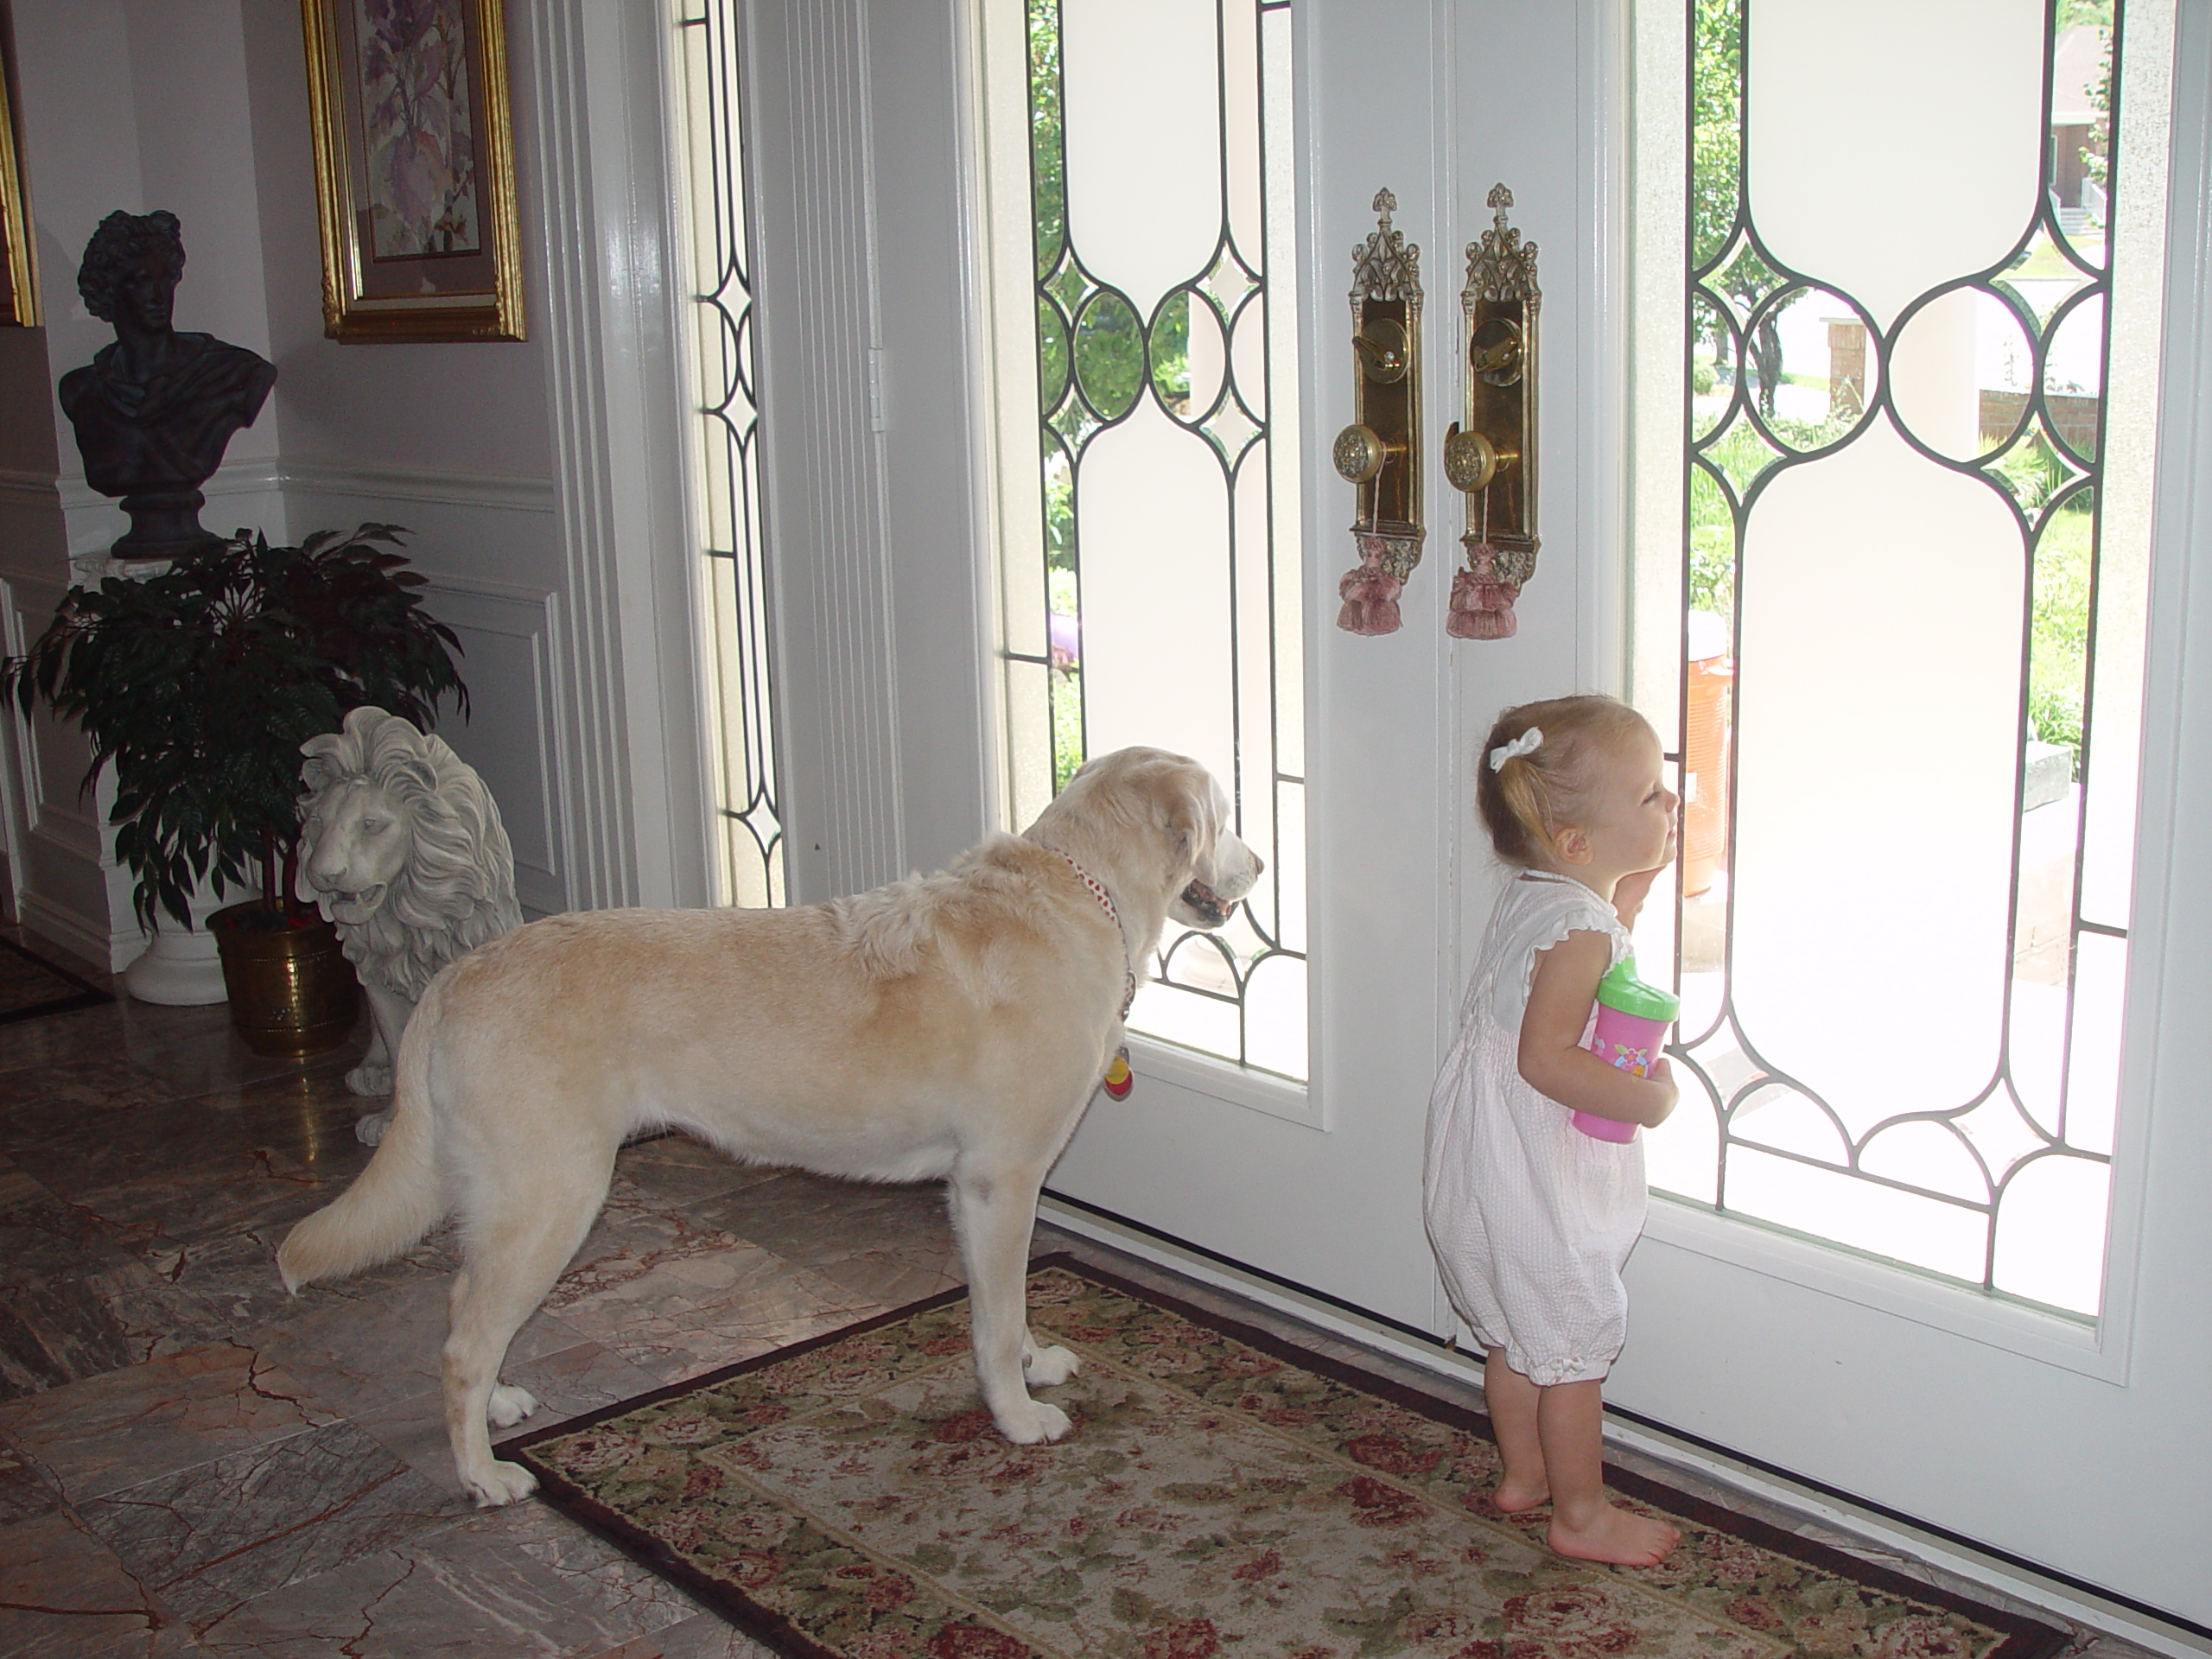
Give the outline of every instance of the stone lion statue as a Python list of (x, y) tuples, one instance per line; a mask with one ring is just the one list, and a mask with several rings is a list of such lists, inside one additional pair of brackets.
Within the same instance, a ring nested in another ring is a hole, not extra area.
[[(375, 1033), (361, 1064), (346, 1076), (348, 1088), (361, 1096), (389, 1096), (393, 1087), (393, 1059), (410, 1016), (431, 981), (447, 964), (481, 943), (520, 927), (511, 847), (494, 803), (480, 778), (443, 741), (378, 708), (361, 707), (346, 715), (342, 729), (304, 742), (298, 896), (316, 902), (335, 929), (369, 999)], [(389, 1106), (357, 1123), (358, 1137), (374, 1146), (391, 1120)]]

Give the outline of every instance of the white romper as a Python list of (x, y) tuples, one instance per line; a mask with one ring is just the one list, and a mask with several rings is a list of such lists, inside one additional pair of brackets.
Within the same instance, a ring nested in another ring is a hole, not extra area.
[(1630, 940), (1610, 905), (1578, 880), (1530, 870), (1507, 883), (1494, 911), (1466, 990), (1458, 1034), (1433, 1090), (1427, 1122), (1423, 1180), (1425, 1224), (1452, 1306), (1485, 1348), (1503, 1348), (1511, 1368), (1542, 1387), (1605, 1377), (1626, 1338), (1626, 1300), (1621, 1270), (1644, 1224), (1647, 1195), (1642, 1136), (1624, 1144), (1597, 1140), (1573, 1128), (1568, 1109), (1530, 1086), (1518, 1072), (1518, 1039), (1536, 954), (1580, 930), (1608, 934), (1613, 963), (1630, 954)]

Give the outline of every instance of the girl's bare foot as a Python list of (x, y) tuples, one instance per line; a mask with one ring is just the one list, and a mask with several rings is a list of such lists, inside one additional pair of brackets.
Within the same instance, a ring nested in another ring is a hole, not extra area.
[(1605, 1503), (1594, 1511), (1580, 1527), (1571, 1526), (1563, 1516), (1555, 1514), (1548, 1529), (1548, 1542), (1555, 1553), (1568, 1558), (1633, 1566), (1652, 1566), (1667, 1557), (1680, 1543), (1680, 1531), (1665, 1522), (1639, 1516)]
[(1493, 1506), (1501, 1514), (1519, 1514), (1536, 1508), (1548, 1502), (1551, 1497), (1548, 1480), (1540, 1475), (1531, 1479), (1509, 1474), (1501, 1479), (1492, 1494)]

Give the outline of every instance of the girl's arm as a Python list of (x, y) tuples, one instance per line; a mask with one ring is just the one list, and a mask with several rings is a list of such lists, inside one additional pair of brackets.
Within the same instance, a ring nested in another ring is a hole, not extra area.
[(1676, 1104), (1677, 1091), (1664, 1058), (1656, 1059), (1648, 1079), (1615, 1067), (1580, 1046), (1599, 981), (1611, 963), (1610, 942), (1604, 932), (1576, 930), (1555, 945), (1537, 953), (1529, 998), (1521, 1025), (1517, 1057), (1519, 1074), (1535, 1090), (1568, 1109), (1650, 1128), (1662, 1123)]

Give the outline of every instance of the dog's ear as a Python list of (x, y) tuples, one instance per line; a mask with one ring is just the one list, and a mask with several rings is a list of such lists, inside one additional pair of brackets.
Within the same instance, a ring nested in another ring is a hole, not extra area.
[(1211, 846), (1218, 833), (1211, 775), (1198, 766), (1182, 766), (1163, 781), (1165, 785), (1160, 795), (1164, 822), (1179, 866), (1194, 867)]

